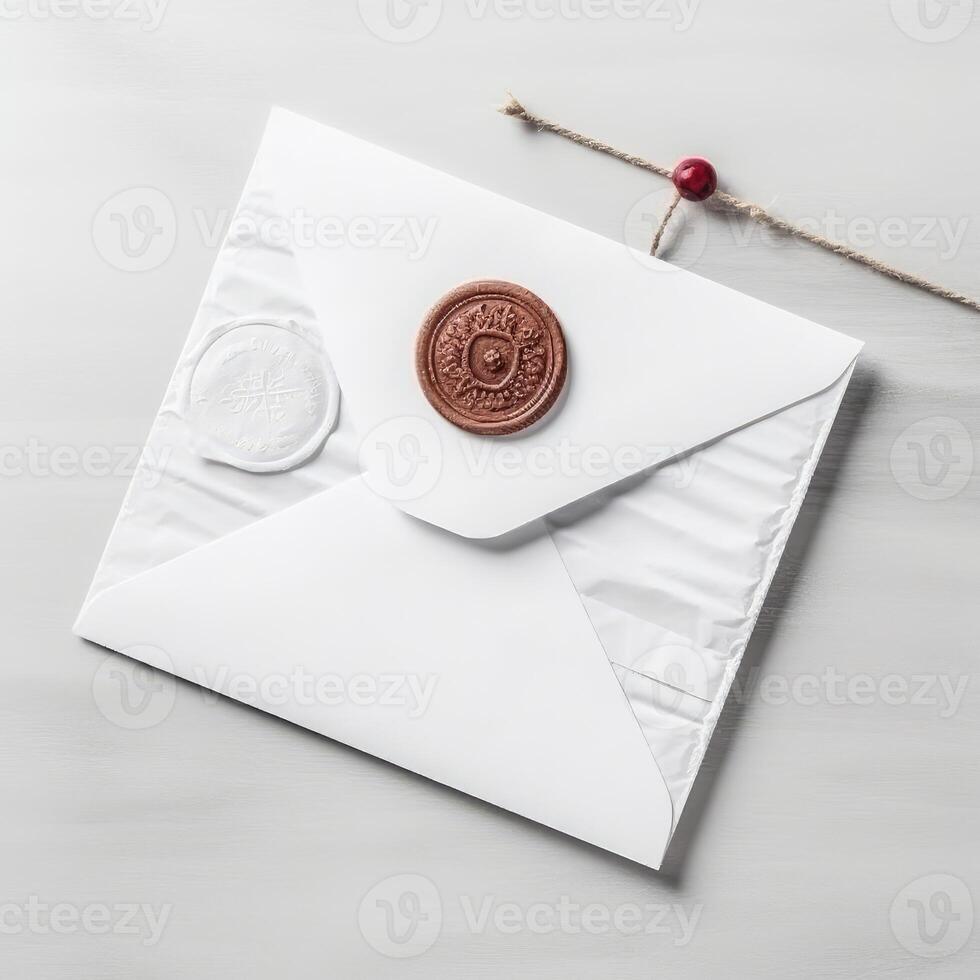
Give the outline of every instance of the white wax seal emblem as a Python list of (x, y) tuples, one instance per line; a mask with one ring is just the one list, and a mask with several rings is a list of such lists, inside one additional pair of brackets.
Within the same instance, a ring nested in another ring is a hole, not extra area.
[(335, 425), (341, 392), (316, 333), (289, 320), (239, 320), (212, 330), (190, 357), (184, 381), (183, 414), (196, 433), (194, 449), (201, 456), (252, 472), (278, 472), (294, 468), (314, 454)]

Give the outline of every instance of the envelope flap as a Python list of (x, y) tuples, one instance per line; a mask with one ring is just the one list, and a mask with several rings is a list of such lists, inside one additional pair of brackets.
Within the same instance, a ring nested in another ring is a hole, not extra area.
[[(672, 805), (663, 778), (548, 535), (539, 533), (509, 548), (475, 544), (405, 518), (353, 479), (103, 591), (84, 607), (74, 628), (78, 634), (455, 788), (645, 864), (658, 868), (672, 833)], [(407, 691), (428, 692), (424, 698), (405, 699)]]
[[(857, 355), (861, 343), (669, 265), (641, 258), (627, 247), (330, 128), (277, 109), (273, 115), (261, 151), (280, 196), (281, 211), (291, 217), (295, 250), (349, 408), (366, 439), (363, 460), (369, 480), (407, 513), (461, 535), (482, 539), (502, 534), (616, 482), (813, 395), (836, 382)], [(413, 354), (416, 335), (430, 306), (458, 284), (477, 278), (515, 281), (540, 296), (558, 314), (568, 346), (569, 376), (564, 397), (543, 422), (521, 434), (502, 438), (468, 434), (446, 422), (428, 403), (416, 377)]]

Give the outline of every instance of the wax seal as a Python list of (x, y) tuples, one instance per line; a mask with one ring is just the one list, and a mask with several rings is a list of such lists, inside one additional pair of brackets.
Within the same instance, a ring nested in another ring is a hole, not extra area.
[(438, 301), (426, 316), (416, 343), (416, 367), (419, 380), (431, 405), (448, 420), (468, 432), (485, 435), (501, 435), (519, 432), (545, 416), (560, 395), (566, 378), (567, 358), (564, 338), (558, 319), (548, 305), (529, 289), (504, 281), (477, 281), (458, 286)]
[(319, 449), (336, 422), (341, 392), (317, 333), (288, 319), (238, 320), (213, 329), (191, 355), (185, 367), (182, 410), (194, 433), (192, 446), (199, 455), (252, 472), (276, 472), (290, 469), (306, 461)]

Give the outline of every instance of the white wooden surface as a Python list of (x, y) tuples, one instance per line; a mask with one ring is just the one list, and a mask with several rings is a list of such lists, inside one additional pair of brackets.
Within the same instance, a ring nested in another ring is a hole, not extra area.
[[(68, 632), (126, 488), (125, 447), (140, 445), (168, 379), (216, 250), (202, 229), (235, 205), (270, 104), (285, 104), (619, 239), (630, 215), (654, 213), (666, 190), (653, 178), (546, 136), (538, 136), (490, 111), (509, 86), (534, 109), (669, 164), (682, 154), (709, 154), (728, 189), (835, 231), (878, 255), (980, 294), (977, 162), (980, 136), (973, 122), (980, 21), (971, 1), (438, 2), (419, 9), (406, 31), (434, 28), (412, 43), (392, 42), (367, 29), (356, 0), (174, 0), (93, 7), (6, 0), (0, 21), (2, 663), (0, 954), (4, 977), (975, 977), (980, 962), (970, 891), (980, 899), (977, 656), (978, 480), (972, 463), (980, 430), (980, 317), (713, 214), (669, 253), (702, 274), (867, 340), (863, 362), (772, 593), (743, 674), (748, 692), (726, 711), (668, 868), (662, 875), (628, 864), (184, 684), (159, 725), (129, 730), (115, 723), (103, 653)], [(120, 270), (117, 249), (92, 229), (102, 203), (129, 188), (157, 188), (173, 203), (173, 255), (145, 273)], [(406, 882), (440, 932), (417, 922), (416, 946), (395, 947), (384, 934), (376, 899), (395, 901)], [(135, 903), (167, 918), (158, 942), (142, 910), (128, 928), (113, 906)], [(631, 903), (652, 932), (626, 935)], [(366, 19), (377, 26), (385, 4), (363, 2)], [(103, 457), (76, 455), (94, 446), (110, 453), (110, 476)], [(916, 931), (915, 902), (923, 903), (925, 933)]]

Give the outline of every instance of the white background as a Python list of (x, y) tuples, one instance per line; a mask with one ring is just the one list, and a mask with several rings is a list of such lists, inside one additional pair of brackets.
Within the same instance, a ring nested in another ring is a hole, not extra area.
[[(0, 0), (2, 363), (0, 406), (3, 624), (0, 761), (0, 954), (8, 977), (548, 977), (974, 977), (980, 956), (969, 893), (979, 896), (976, 634), (980, 317), (809, 247), (781, 241), (721, 215), (689, 212), (694, 224), (663, 253), (706, 276), (865, 340), (866, 351), (745, 661), (744, 694), (727, 708), (664, 874), (651, 873), (185, 684), (136, 677), (152, 705), (134, 720), (119, 709), (104, 653), (69, 632), (126, 487), (128, 447), (139, 447), (162, 396), (217, 249), (212, 230), (236, 203), (271, 104), (282, 104), (621, 240), (667, 200), (663, 181), (494, 114), (508, 87), (541, 114), (668, 165), (691, 152), (712, 157), (728, 190), (958, 289), (980, 294), (975, 97), (980, 26), (971, 1), (914, 3), (541, 0), (530, 3), (432, 0), (395, 28), (382, 0), (161, 0)], [(112, 906), (136, 903), (168, 917), (159, 941), (132, 933)], [(149, 213), (158, 232), (140, 256), (139, 222)], [(626, 933), (632, 904), (651, 934)], [(64, 904), (55, 922), (27, 911)], [(131, 256), (113, 214), (129, 218)], [(110, 906), (108, 933), (92, 907)], [(682, 922), (697, 917), (686, 945)]]

